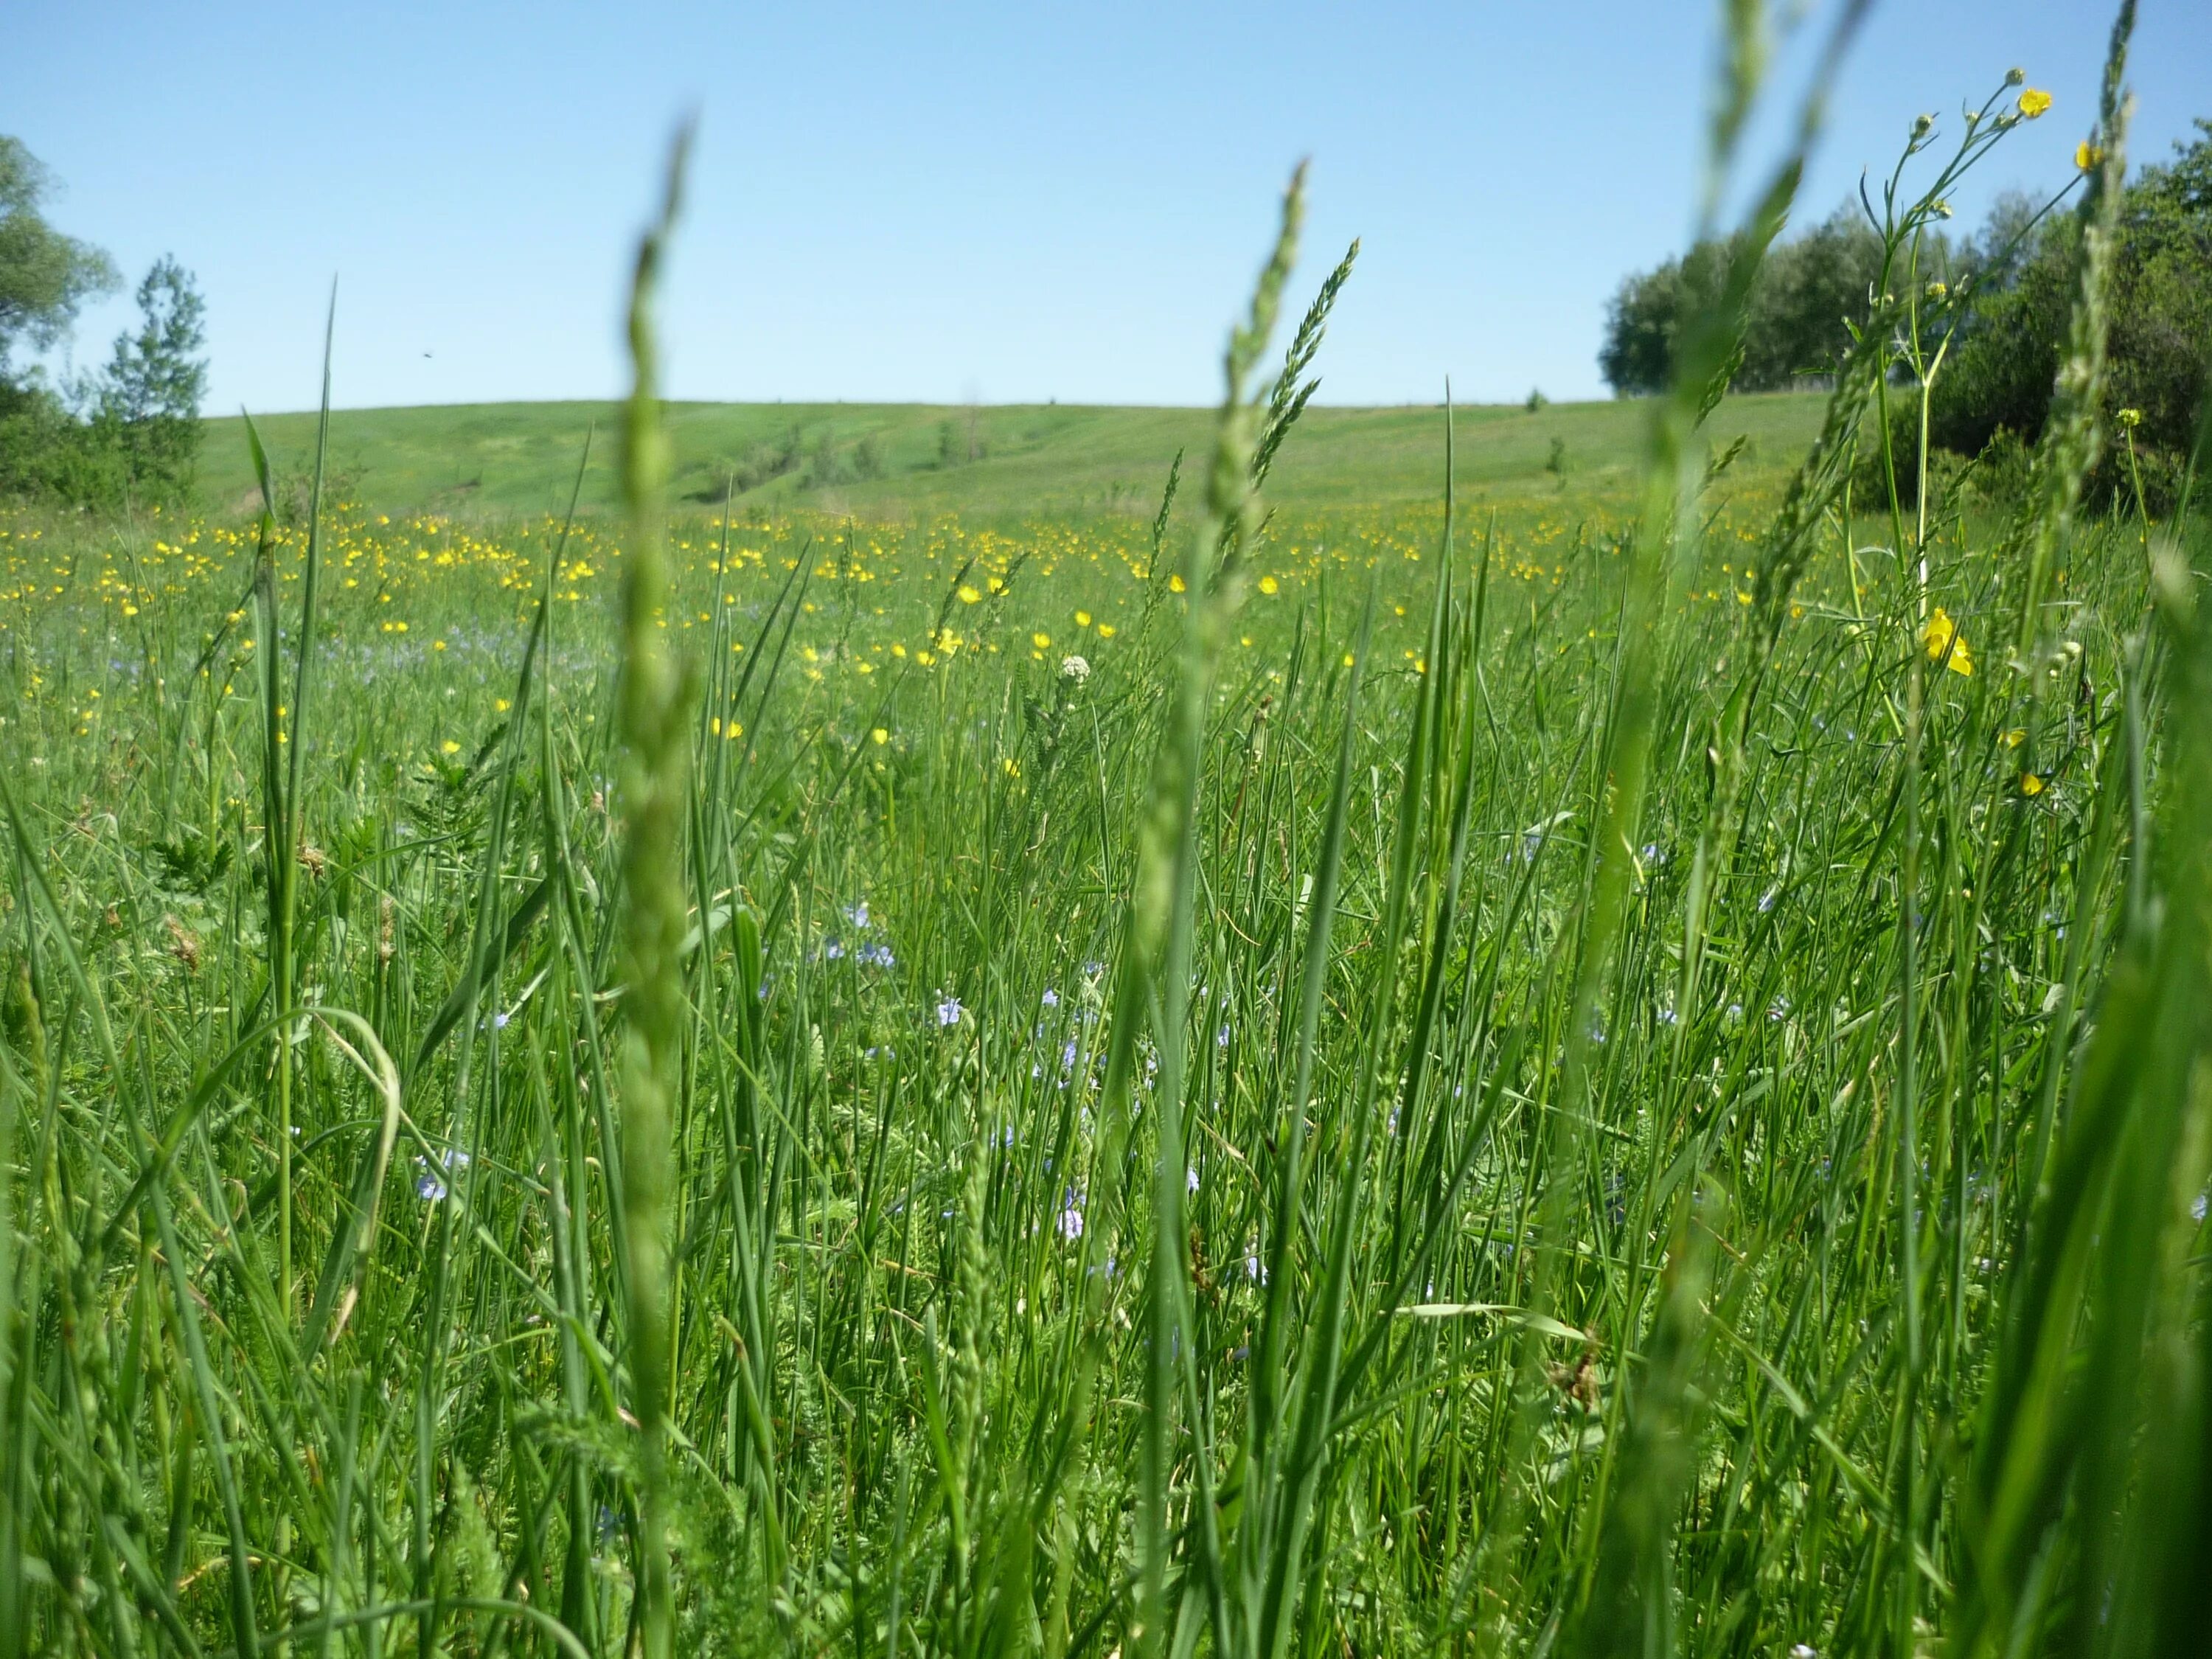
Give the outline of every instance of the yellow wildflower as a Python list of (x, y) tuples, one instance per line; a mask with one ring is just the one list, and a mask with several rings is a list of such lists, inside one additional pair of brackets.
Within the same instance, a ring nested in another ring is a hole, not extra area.
[(441, 744), (441, 752), (449, 757), (459, 753), (461, 746), (458, 741), (448, 738)]
[(1032, 642), (1034, 647), (1040, 651), (1048, 648), (1051, 644), (1051, 639), (1048, 634), (1040, 631), (1032, 634)]
[(878, 746), (887, 744), (890, 735), (886, 728), (878, 726), (872, 729), (871, 735), (873, 742)]
[(2077, 146), (2075, 161), (2078, 171), (2087, 173), (2101, 166), (2105, 158), (2105, 152), (2102, 147), (2085, 139)]
[(971, 605), (977, 603), (982, 595), (972, 586), (963, 584), (957, 590), (957, 596), (962, 603)]
[(1169, 584), (1170, 591), (1179, 594), (1187, 592), (1187, 586), (1184, 578), (1179, 574), (1171, 574)]
[(1102, 623), (1098, 624), (1097, 631), (1102, 639), (1112, 638), (1117, 631), (1114, 625)]
[(1279, 591), (1279, 582), (1272, 574), (1261, 576), (1258, 584), (1259, 590), (1263, 595), (1274, 596)]
[(1092, 620), (1091, 613), (1085, 611), (1079, 610), (1074, 612), (1074, 619), (1079, 628), (1090, 628)]
[(2020, 785), (2022, 795), (2032, 798), (2042, 793), (2046, 786), (2045, 781), (2033, 772), (2022, 773)]
[(2018, 101), (2018, 109), (2021, 115), (2027, 119), (2038, 118), (2052, 106), (2052, 98), (2049, 93), (2041, 89), (2031, 88), (2021, 93)]
[(1972, 656), (1966, 641), (1944, 609), (1938, 607), (1932, 613), (1923, 628), (1922, 635), (1929, 659), (1940, 661), (1946, 660), (1950, 670), (1963, 676), (1971, 676), (1973, 671)]

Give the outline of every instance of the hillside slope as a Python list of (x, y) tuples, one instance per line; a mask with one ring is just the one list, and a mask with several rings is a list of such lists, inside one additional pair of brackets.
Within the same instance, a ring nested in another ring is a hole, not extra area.
[[(800, 507), (881, 519), (949, 511), (969, 515), (1084, 510), (1151, 511), (1176, 449), (1202, 454), (1213, 416), (1203, 409), (1006, 404), (968, 410), (926, 404), (691, 404), (670, 408), (679, 500), (718, 506), (733, 474), (742, 510)], [(614, 405), (579, 401), (344, 410), (332, 416), (331, 464), (349, 496), (373, 510), (493, 515), (556, 510), (567, 501), (584, 434), (596, 425), (599, 451), (583, 488), (587, 509), (611, 505)], [(1534, 413), (1512, 405), (1460, 408), (1456, 418), (1459, 485), (1478, 497), (1489, 489), (1626, 489), (1632, 478), (1644, 431), (1645, 406), (1631, 401), (1551, 405)], [(1435, 499), (1440, 488), (1443, 431), (1440, 407), (1311, 408), (1278, 459), (1269, 492), (1284, 507), (1378, 506)], [(1817, 433), (1822, 399), (1813, 393), (1730, 398), (1712, 417), (1716, 441), (1748, 437), (1742, 468), (1766, 471), (1792, 465)], [(211, 420), (200, 470), (205, 500), (218, 514), (245, 510), (254, 498), (242, 422)], [(258, 417), (276, 472), (298, 481), (313, 451), (312, 412)], [(1561, 473), (1548, 470), (1557, 441)]]

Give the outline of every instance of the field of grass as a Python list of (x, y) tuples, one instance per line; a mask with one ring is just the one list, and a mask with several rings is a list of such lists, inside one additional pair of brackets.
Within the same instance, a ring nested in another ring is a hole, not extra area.
[[(720, 515), (686, 495), (753, 413), (659, 408), (647, 240), (636, 302), (639, 389), (580, 473), (582, 410), (349, 416), (368, 470), (299, 520), (1, 524), (0, 901), (0, 1654), (1142, 1656), (2173, 1654), (2201, 1645), (2201, 1568), (2212, 1555), (2212, 1322), (2206, 1319), (2212, 1040), (2212, 538), (2076, 499), (2096, 447), (2097, 268), (2050, 437), (2006, 496), (1937, 479), (1924, 501), (1863, 483), (1882, 402), (1917, 395), (1911, 238), (1936, 217), (1951, 173), (1893, 208), (1894, 284), (1825, 405), (1706, 404), (1727, 354), (1725, 300), (1691, 325), (1679, 389), (1636, 409), (1310, 413), (1267, 468), (1297, 376), (1263, 374), (1275, 283), (1262, 278), (1218, 416), (988, 410), (1011, 434), (988, 459), (896, 474), (837, 504), (782, 484)], [(1522, 477), (1545, 422), (1608, 423), (1621, 474)], [(465, 442), (485, 504), (443, 512), (428, 430)], [(624, 509), (567, 516), (574, 479)], [(940, 417), (903, 411), (897, 457)]]
[[(742, 518), (799, 511), (874, 520), (954, 513), (967, 517), (1152, 514), (1175, 453), (1202, 454), (1211, 441), (1212, 415), (1202, 410), (1083, 407), (676, 404), (668, 408), (675, 498), (681, 507), (716, 507), (748, 456), (790, 454), (794, 469), (737, 491), (733, 507)], [(331, 466), (347, 479), (347, 495), (377, 513), (492, 517), (561, 512), (568, 501), (578, 444), (589, 427), (611, 433), (619, 406), (572, 403), (338, 411), (331, 416)], [(1471, 501), (1495, 495), (1601, 496), (1620, 505), (1632, 497), (1644, 451), (1644, 409), (1632, 402), (1519, 407), (1484, 406), (1458, 410), (1460, 486)], [(1438, 493), (1437, 408), (1370, 409), (1310, 408), (1287, 442), (1272, 499), (1283, 508), (1385, 507), (1433, 503)], [(1746, 437), (1745, 471), (1786, 475), (1818, 433), (1823, 399), (1810, 393), (1731, 398), (1712, 419), (1717, 441)], [(258, 509), (258, 495), (240, 419), (210, 420), (201, 479), (212, 509), (234, 516)], [(256, 417), (279, 474), (305, 478), (317, 422), (312, 413)], [(600, 513), (617, 504), (611, 472), (588, 477), (581, 507)], [(881, 450), (880, 477), (853, 477), (860, 445), (872, 439)], [(1555, 439), (1563, 446), (1562, 473), (1547, 471)]]

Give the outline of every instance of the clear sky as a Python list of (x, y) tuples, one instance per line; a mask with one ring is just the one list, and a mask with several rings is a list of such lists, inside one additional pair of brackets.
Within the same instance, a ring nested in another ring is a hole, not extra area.
[[(672, 394), (696, 398), (1201, 403), (1215, 398), (1224, 329), (1247, 290), (1291, 162), (1312, 157), (1310, 227), (1299, 301), (1354, 234), (1364, 248), (1324, 356), (1325, 402), (1432, 401), (1448, 374), (1462, 400), (1595, 396), (1603, 303), (1621, 274), (1679, 247), (1690, 220), (1715, 9), (1686, 0), (1364, 0), (1359, 3), (247, 3), (0, 0), (0, 130), (18, 135), (65, 181), (56, 222), (109, 248), (131, 278), (166, 251), (197, 271), (208, 301), (213, 408), (294, 409), (313, 402), (325, 293), (339, 278), (335, 396), (346, 406), (608, 395), (623, 384), (616, 319), (624, 268), (675, 117), (699, 112), (693, 194), (674, 262), (666, 322)], [(1971, 222), (1996, 188), (2063, 180), (2090, 121), (2110, 10), (2098, 0), (1880, 0), (1843, 77), (1804, 206), (1824, 215), (1869, 165), (1886, 170), (1916, 113), (1936, 112), (1948, 129), (2015, 63), (2057, 100), (2052, 113), (2007, 142), (1959, 206)], [(2145, 0), (2130, 75), (2139, 99), (2135, 157), (2156, 160), (2212, 106), (2212, 0)], [(103, 361), (128, 299), (88, 313), (74, 347), (79, 364)]]

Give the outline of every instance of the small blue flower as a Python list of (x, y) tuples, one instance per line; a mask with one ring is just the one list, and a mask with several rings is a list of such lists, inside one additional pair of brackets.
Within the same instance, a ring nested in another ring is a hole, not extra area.
[(955, 995), (947, 994), (937, 1003), (935, 1012), (937, 1021), (941, 1028), (948, 1028), (958, 1024), (963, 1012), (963, 1006)]
[(449, 1196), (450, 1188), (439, 1171), (449, 1172), (469, 1167), (471, 1159), (467, 1152), (458, 1148), (447, 1147), (440, 1153), (437, 1170), (434, 1170), (428, 1160), (419, 1156), (415, 1158), (416, 1166), (422, 1171), (415, 1185), (418, 1198), (431, 1203), (441, 1202)]
[(1048, 987), (1043, 990), (1041, 1000), (1042, 1006), (1047, 1008), (1056, 1008), (1060, 1003), (1060, 999), (1056, 990)]

